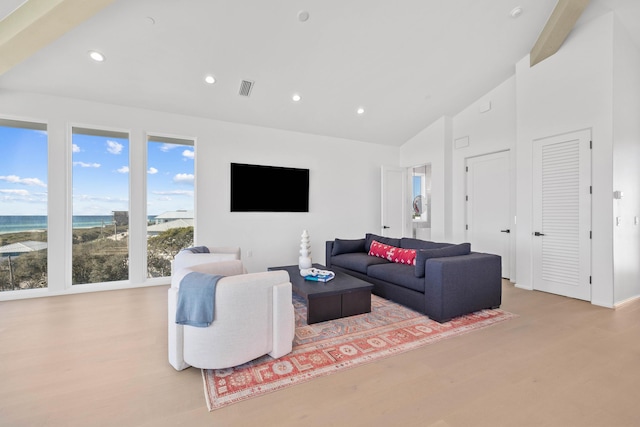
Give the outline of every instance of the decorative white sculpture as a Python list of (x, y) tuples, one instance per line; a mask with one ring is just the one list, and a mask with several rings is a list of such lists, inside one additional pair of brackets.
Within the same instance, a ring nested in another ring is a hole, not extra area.
[(301, 237), (300, 253), (299, 262), (299, 269), (307, 269), (312, 267), (311, 253), (310, 246), (310, 238), (307, 230), (303, 230)]

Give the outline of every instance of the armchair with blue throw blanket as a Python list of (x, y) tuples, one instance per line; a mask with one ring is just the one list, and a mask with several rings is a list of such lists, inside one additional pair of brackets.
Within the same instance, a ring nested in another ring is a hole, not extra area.
[(192, 366), (205, 369), (220, 369), (236, 366), (267, 354), (275, 358), (291, 353), (295, 327), (291, 285), (288, 274), (284, 271), (277, 271), (247, 274), (239, 258), (240, 250), (236, 251), (238, 259), (220, 260), (202, 258), (204, 262), (195, 264), (193, 258), (207, 254), (189, 253), (184, 259), (179, 253), (174, 260), (171, 284), (168, 295), (169, 362), (177, 371)]

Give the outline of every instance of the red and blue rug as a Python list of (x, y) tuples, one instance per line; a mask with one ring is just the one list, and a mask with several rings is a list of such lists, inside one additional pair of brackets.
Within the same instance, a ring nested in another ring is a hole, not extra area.
[(202, 370), (206, 400), (210, 411), (238, 402), (318, 377), (326, 375), (392, 355), (401, 353), (448, 338), (476, 330), (515, 317), (515, 315), (499, 309), (485, 310), (457, 318), (443, 324), (431, 320), (427, 317), (403, 306), (372, 295), (372, 309), (370, 313), (310, 325), (306, 325), (306, 307), (303, 301), (294, 295), (294, 304), (296, 315), (296, 333), (292, 353), (278, 359), (265, 356), (233, 368), (217, 370)]

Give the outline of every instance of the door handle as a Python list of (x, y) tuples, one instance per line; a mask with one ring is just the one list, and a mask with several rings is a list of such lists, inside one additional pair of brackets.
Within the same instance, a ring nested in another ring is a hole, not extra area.
[(510, 229), (506, 229), (504, 230), (500, 230), (500, 232), (505, 233), (510, 233)]
[(381, 227), (384, 229), (388, 229), (391, 227), (384, 225)]
[(546, 234), (541, 233), (536, 231), (535, 233), (534, 231), (534, 236), (543, 236)]

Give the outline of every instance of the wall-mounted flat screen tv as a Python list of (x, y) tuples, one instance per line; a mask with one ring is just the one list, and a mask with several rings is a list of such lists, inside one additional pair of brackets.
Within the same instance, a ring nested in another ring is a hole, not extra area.
[(231, 204), (231, 212), (309, 212), (309, 169), (304, 169), (246, 164), (231, 163)]

